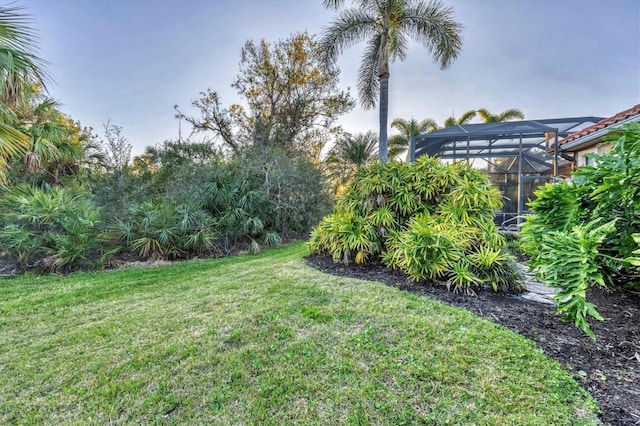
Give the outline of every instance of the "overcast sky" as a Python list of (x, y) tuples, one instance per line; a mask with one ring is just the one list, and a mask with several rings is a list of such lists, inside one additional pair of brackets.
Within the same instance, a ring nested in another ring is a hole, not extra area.
[[(49, 70), (55, 80), (49, 93), (63, 104), (63, 111), (102, 134), (102, 123), (108, 121), (121, 126), (138, 155), (147, 146), (178, 138), (178, 123), (174, 116), (173, 104), (187, 111), (191, 101), (209, 87), (219, 92), (225, 105), (240, 102), (231, 84), (237, 74), (241, 46), (248, 40), (278, 41), (300, 30), (318, 35), (336, 13), (323, 8), (321, 0), (18, 0), (11, 4), (25, 7), (40, 35), (41, 56), (51, 63)], [(390, 91), (390, 118), (432, 118), (441, 123), (449, 116), (484, 107), (495, 113), (510, 108), (519, 108), (531, 119), (583, 116), (609, 116), (640, 103), (640, 0), (443, 0), (453, 8), (456, 20), (464, 26), (462, 54), (449, 69), (441, 71), (418, 44), (412, 47), (405, 61), (391, 64)], [(377, 129), (377, 110), (364, 110), (359, 106), (339, 121), (350, 133)], [(341, 84), (357, 98), (355, 78), (362, 45), (350, 49), (340, 58)]]

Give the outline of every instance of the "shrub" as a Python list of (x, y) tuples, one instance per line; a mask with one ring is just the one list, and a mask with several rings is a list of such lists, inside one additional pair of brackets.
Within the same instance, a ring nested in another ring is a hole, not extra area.
[(604, 285), (602, 264), (597, 258), (602, 256), (599, 250), (600, 246), (608, 235), (612, 232), (615, 226), (615, 220), (599, 226), (600, 219), (585, 224), (576, 225), (570, 231), (554, 231), (542, 236), (541, 246), (537, 255), (531, 258), (530, 262), (531, 266), (538, 269), (537, 276), (546, 282), (551, 283), (562, 290), (553, 297), (558, 305), (558, 313), (566, 313), (565, 321), (572, 321), (589, 336), (596, 339), (587, 321), (587, 316), (591, 316), (599, 320), (603, 319), (596, 310), (594, 305), (586, 301), (586, 290), (595, 284)]
[(594, 337), (586, 319), (589, 316), (600, 318), (594, 306), (585, 301), (586, 288), (596, 284), (625, 286), (633, 284), (639, 277), (637, 266), (633, 260), (637, 244), (633, 236), (640, 232), (640, 125), (633, 123), (624, 125), (605, 140), (612, 143), (611, 151), (603, 155), (589, 154), (595, 165), (579, 168), (573, 176), (573, 181), (545, 185), (536, 191), (536, 200), (530, 203), (532, 214), (528, 215), (521, 232), (523, 250), (531, 257), (530, 265), (539, 269), (539, 275), (548, 285), (562, 289), (557, 298), (559, 311), (589, 335)]
[(112, 230), (118, 242), (127, 250), (145, 259), (150, 258), (175, 259), (203, 253), (209, 253), (216, 250), (216, 234), (213, 229), (213, 221), (204, 211), (184, 205), (175, 205), (170, 202), (156, 202), (149, 201), (142, 203), (135, 203), (130, 206), (126, 218), (117, 221)]
[(427, 213), (416, 215), (410, 220), (406, 231), (398, 232), (383, 259), (390, 266), (403, 271), (416, 281), (427, 279), (433, 280), (445, 278), (447, 274), (464, 254), (464, 246), (468, 241), (465, 230), (457, 229), (450, 223), (442, 223)]
[(99, 220), (100, 211), (92, 202), (90, 193), (83, 187), (78, 186), (68, 187), (53, 187), (47, 190), (24, 185), (14, 187), (5, 187), (0, 202), (0, 243), (18, 262), (20, 266), (24, 267), (35, 263), (52, 270), (102, 267), (114, 252)]
[[(95, 186), (96, 199), (105, 205), (106, 215), (114, 222), (113, 229), (121, 245), (141, 257), (180, 258), (211, 251), (222, 254), (247, 249), (253, 253), (259, 252), (262, 245), (278, 244), (282, 241), (305, 236), (331, 208), (332, 202), (324, 176), (312, 162), (282, 149), (266, 147), (245, 149), (231, 158), (226, 158), (207, 144), (179, 143), (168, 142), (155, 148), (148, 148), (144, 155), (138, 157), (121, 182), (108, 174), (100, 177)], [(193, 231), (178, 227), (179, 216), (184, 215), (178, 210), (186, 210), (200, 217), (200, 229), (191, 237), (196, 240), (189, 246), (181, 240)], [(112, 195), (113, 189), (118, 189), (118, 196)], [(125, 208), (114, 208), (116, 204)]]
[(363, 264), (380, 253), (380, 239), (375, 226), (364, 217), (348, 212), (338, 212), (325, 217), (312, 233), (309, 244), (313, 247), (321, 247), (332, 256), (334, 261), (341, 261), (346, 264), (353, 260), (357, 264)]
[(424, 156), (412, 165), (394, 162), (386, 164), (379, 163), (360, 169), (344, 196), (339, 200), (333, 213), (325, 217), (311, 234), (309, 244), (312, 251), (329, 253), (335, 261), (362, 263), (380, 259), (389, 267), (401, 270), (415, 280), (448, 280), (448, 285), (453, 284), (453, 290), (473, 293), (473, 289), (485, 284), (490, 285), (497, 291), (518, 291), (521, 287), (521, 278), (514, 265), (514, 258), (504, 251), (505, 241), (494, 224), (494, 209), (501, 207), (500, 193), (489, 184), (487, 176), (465, 163), (442, 165), (439, 160)]

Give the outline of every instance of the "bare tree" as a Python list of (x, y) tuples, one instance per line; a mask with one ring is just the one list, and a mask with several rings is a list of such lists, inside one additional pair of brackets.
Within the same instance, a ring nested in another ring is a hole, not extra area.
[(108, 170), (109, 171), (122, 171), (129, 165), (131, 158), (132, 146), (127, 138), (122, 135), (122, 127), (117, 125), (113, 124), (108, 119), (107, 123), (103, 124), (104, 128), (106, 141), (101, 139), (104, 156), (104, 163)]

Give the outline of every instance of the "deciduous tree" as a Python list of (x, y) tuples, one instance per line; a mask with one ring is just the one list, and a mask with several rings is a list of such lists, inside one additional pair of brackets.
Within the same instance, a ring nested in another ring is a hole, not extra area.
[(239, 75), (232, 85), (245, 102), (224, 107), (217, 92), (209, 89), (201, 93), (201, 97), (191, 103), (199, 112), (199, 116), (194, 117), (186, 115), (177, 108), (178, 117), (186, 119), (193, 127), (196, 132), (210, 132), (232, 151), (237, 153), (245, 146), (280, 146), (289, 150), (302, 151), (309, 157), (317, 158), (328, 137), (328, 133), (339, 116), (353, 108), (354, 103), (349, 93), (338, 88), (339, 69), (334, 65), (322, 62), (318, 45), (312, 36), (305, 33), (298, 33), (283, 41), (272, 43), (263, 40), (258, 43), (248, 40), (242, 49)]

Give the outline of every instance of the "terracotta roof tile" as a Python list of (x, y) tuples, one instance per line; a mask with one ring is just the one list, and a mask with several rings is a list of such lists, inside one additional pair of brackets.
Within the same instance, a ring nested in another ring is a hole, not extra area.
[(629, 118), (640, 114), (640, 103), (631, 108), (616, 114), (612, 117), (606, 118), (596, 123), (595, 124), (577, 132), (571, 134), (558, 142), (559, 145), (562, 145), (605, 128), (609, 127)]

